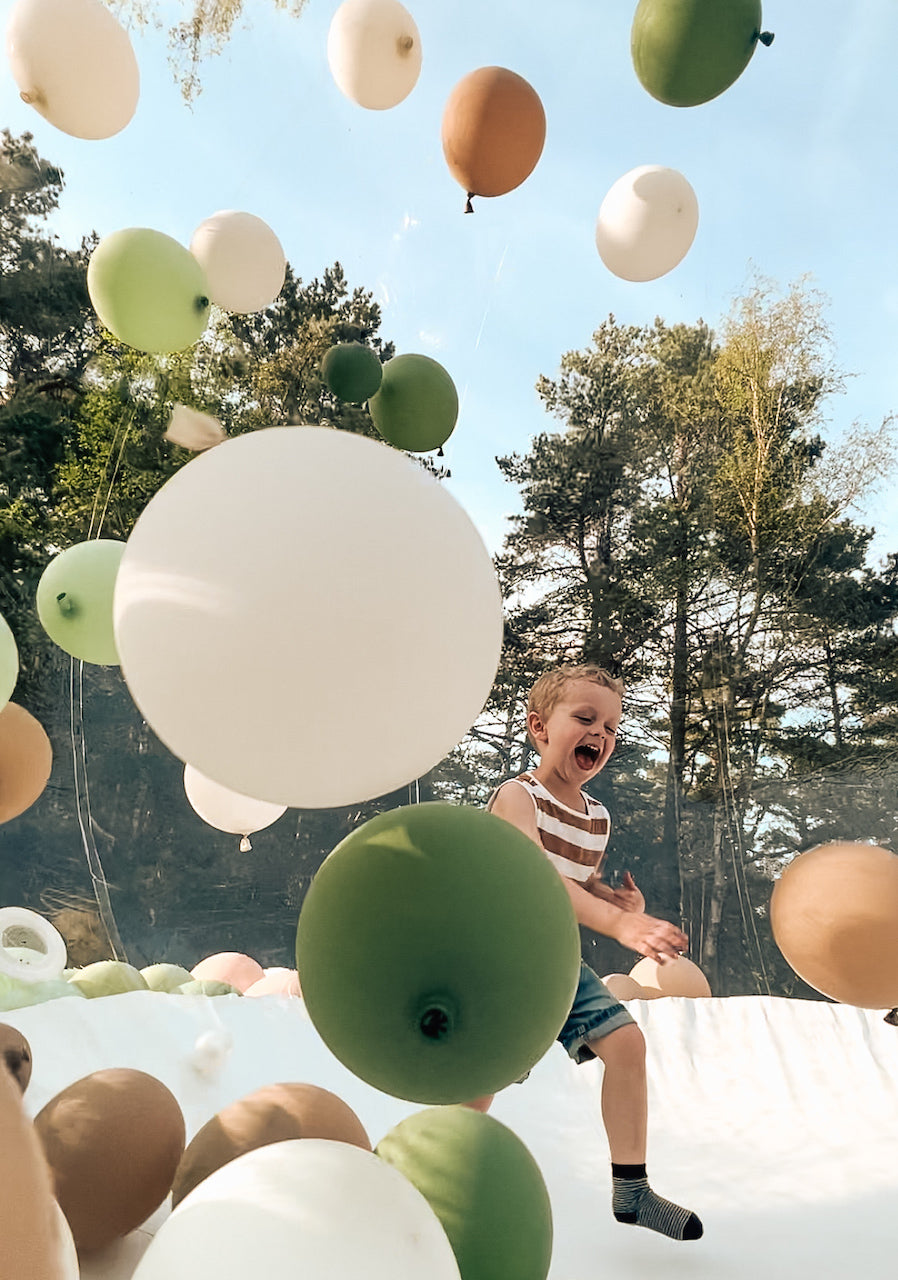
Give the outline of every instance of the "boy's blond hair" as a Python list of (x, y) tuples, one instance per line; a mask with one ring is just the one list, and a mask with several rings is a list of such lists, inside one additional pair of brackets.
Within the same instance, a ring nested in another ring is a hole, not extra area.
[[(598, 685), (608, 688), (622, 698), (624, 691), (623, 680), (613, 676), (604, 668), (596, 664), (585, 663), (581, 664), (563, 664), (544, 673), (536, 681), (530, 691), (527, 707), (527, 718), (534, 711), (544, 723), (561, 699), (568, 684), (579, 679), (591, 680)], [(528, 737), (535, 748), (540, 749), (528, 729)]]

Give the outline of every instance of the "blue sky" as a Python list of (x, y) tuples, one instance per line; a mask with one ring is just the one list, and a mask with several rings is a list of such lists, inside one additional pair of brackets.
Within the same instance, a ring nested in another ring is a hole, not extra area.
[[(628, 52), (634, 0), (554, 0), (540, 5), (502, 0), (412, 0), (425, 56), (414, 93), (391, 112), (367, 112), (341, 96), (327, 69), (326, 37), (337, 0), (310, 0), (298, 20), (276, 11), (272, 0), (245, 0), (249, 23), (237, 31), (224, 54), (202, 66), (204, 90), (192, 108), (184, 105), (168, 65), (164, 32), (133, 33), (143, 83), (137, 115), (120, 136), (96, 143), (68, 138), (22, 103), (6, 66), (0, 78), (0, 125), (33, 133), (41, 154), (65, 170), (66, 188), (54, 227), (64, 243), (134, 225), (154, 227), (188, 243), (196, 224), (220, 208), (245, 209), (271, 223), (297, 273), (308, 280), (339, 259), (351, 284), (370, 287), (384, 308), (382, 331), (402, 351), (421, 351), (442, 361), (456, 381), (463, 406), (446, 451), (453, 491), (495, 549), (518, 502), (495, 468), (495, 454), (526, 450), (530, 436), (549, 425), (533, 388), (539, 373), (553, 374), (563, 351), (587, 345), (592, 331), (611, 312), (624, 323), (719, 321), (756, 271), (785, 284), (808, 272), (831, 301), (828, 316), (841, 368), (855, 375), (831, 405), (832, 437), (856, 418), (875, 424), (898, 406), (898, 245), (895, 206), (898, 130), (893, 91), (898, 9), (893, 0), (866, 0), (850, 7), (831, 0), (784, 0), (764, 6), (764, 26), (777, 35), (772, 48), (759, 48), (741, 79), (716, 101), (687, 110), (654, 102), (637, 81)], [(439, 137), (443, 105), (456, 82), (469, 71), (489, 63), (509, 67), (528, 79), (542, 98), (549, 124), (543, 158), (526, 184), (503, 198), (477, 201), (474, 217), (463, 216), (464, 195), (446, 170)], [(696, 191), (701, 214), (695, 243), (681, 266), (657, 282), (631, 285), (606, 271), (594, 247), (594, 223), (604, 193), (620, 175), (639, 164), (664, 164), (683, 171)], [(898, 518), (886, 487), (861, 515), (881, 530), (876, 552), (898, 549)], [(3, 25), (13, 4), (0, 0)]]

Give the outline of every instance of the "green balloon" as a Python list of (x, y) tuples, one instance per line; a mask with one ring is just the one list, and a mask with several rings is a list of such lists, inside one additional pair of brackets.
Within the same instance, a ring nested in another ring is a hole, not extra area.
[(329, 389), (339, 399), (351, 403), (362, 403), (376, 394), (382, 382), (383, 367), (376, 353), (362, 344), (353, 342), (335, 345), (328, 350), (322, 360), (322, 374)]
[(178, 987), (173, 994), (190, 995), (201, 995), (210, 997), (225, 995), (243, 995), (238, 989), (225, 982), (211, 979), (191, 979)]
[(458, 396), (452, 378), (437, 361), (421, 354), (408, 354), (395, 357), (384, 366), (380, 388), (367, 405), (378, 432), (391, 444), (404, 450), (420, 452), (439, 448), (448, 438), (454, 429), (458, 414)]
[(140, 971), (125, 962), (109, 960), (95, 962), (78, 970), (68, 979), (69, 983), (77, 988), (88, 998), (97, 998), (139, 990), (149, 990), (148, 986)]
[(18, 671), (18, 652), (14, 636), (8, 624), (0, 614), (0, 711), (6, 705), (13, 692), (17, 681)]
[(125, 543), (117, 540), (96, 539), (77, 544), (56, 556), (45, 569), (38, 584), (36, 596), (37, 611), (41, 624), (54, 643), (76, 658), (99, 665), (118, 665), (119, 659), (113, 632), (113, 598), (115, 582)]
[(28, 982), (0, 973), (0, 1013), (39, 1004), (62, 997), (83, 997), (84, 993), (62, 979), (54, 979), (36, 982)]
[(91, 256), (86, 277), (92, 303), (101, 321), (120, 341), (141, 351), (160, 353), (181, 351), (193, 345), (203, 333), (209, 316), (209, 289), (203, 269), (191, 253), (174, 239), (160, 232), (144, 228), (131, 228), (115, 232), (103, 238)]
[(306, 1008), (321, 1037), (339, 1060), (359, 1077), (384, 1092), (421, 1103), (452, 1103), (497, 1091), (524, 1075), (550, 1047), (568, 1014), (579, 975), (579, 936), (570, 900), (560, 878), (539, 847), (509, 823), (479, 809), (430, 802), (381, 814), (354, 831), (324, 860), (304, 900), (297, 933), (297, 966)]
[(638, 78), (652, 96), (669, 105), (687, 107), (707, 102), (725, 91), (741, 74), (750, 60), (759, 40), (768, 45), (774, 37), (761, 31), (761, 0), (639, 0), (631, 31), (631, 54)]
[(183, 967), (168, 963), (159, 963), (145, 967), (139, 971), (150, 989), (158, 992), (171, 993), (177, 990), (181, 985), (193, 981), (192, 974)]
[(374, 1152), (401, 1172), (427, 1200), (444, 1229), (455, 1254), (461, 1280), (545, 1280), (551, 1260), (553, 1231), (550, 1201), (544, 1179), (533, 1156), (514, 1132), (492, 1117), (460, 1106), (425, 1110), (409, 1117), (384, 1136)]

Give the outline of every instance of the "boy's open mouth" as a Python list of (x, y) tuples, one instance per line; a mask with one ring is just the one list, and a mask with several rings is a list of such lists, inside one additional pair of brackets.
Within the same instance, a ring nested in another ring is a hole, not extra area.
[(593, 768), (598, 760), (600, 752), (598, 747), (590, 744), (582, 744), (575, 749), (575, 757), (578, 764), (582, 769), (587, 770)]

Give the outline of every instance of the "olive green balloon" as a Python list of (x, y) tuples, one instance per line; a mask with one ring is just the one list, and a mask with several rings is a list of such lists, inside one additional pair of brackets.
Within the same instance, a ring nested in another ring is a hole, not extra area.
[(429, 357), (418, 354), (407, 354), (394, 357), (384, 365), (380, 389), (368, 402), (369, 411), (379, 433), (391, 444), (404, 450), (419, 452), (433, 450), (445, 443), (455, 427), (458, 414), (458, 396), (453, 380), (443, 366)]
[(725, 91), (741, 74), (750, 60), (760, 39), (769, 44), (773, 37), (761, 31), (761, 0), (639, 0), (631, 31), (631, 54), (638, 78), (652, 96), (669, 105), (687, 107), (707, 102)]
[(383, 367), (376, 353), (362, 344), (354, 342), (335, 345), (326, 352), (322, 360), (322, 374), (330, 391), (341, 400), (351, 403), (362, 403), (375, 395), (382, 382)]
[(403, 1120), (378, 1143), (376, 1154), (401, 1172), (427, 1200), (444, 1229), (455, 1254), (461, 1280), (545, 1280), (551, 1260), (553, 1231), (550, 1200), (543, 1176), (529, 1150), (513, 1131), (492, 1117), (461, 1106), (423, 1110)]
[(125, 543), (110, 539), (97, 539), (77, 544), (56, 556), (45, 569), (38, 584), (36, 598), (38, 617), (49, 637), (64, 651), (81, 660), (98, 665), (118, 665), (119, 661), (113, 630), (113, 598), (115, 582)]
[(14, 636), (6, 620), (0, 614), (0, 710), (5, 706), (12, 694), (16, 684), (18, 675), (18, 652)]
[(297, 966), (306, 1008), (322, 1039), (351, 1072), (383, 1092), (418, 1102), (450, 1104), (497, 1091), (524, 1075), (550, 1047), (568, 1014), (579, 975), (579, 936), (570, 900), (560, 877), (539, 847), (509, 823), (480, 809), (430, 802), (382, 813), (354, 831), (324, 860), (305, 898), (297, 932)]
[(120, 341), (141, 351), (159, 353), (181, 351), (193, 345), (203, 333), (209, 317), (209, 289), (203, 269), (189, 250), (167, 235), (148, 228), (130, 228), (115, 232), (103, 238), (93, 252), (88, 266), (87, 281), (91, 301), (101, 321)]

